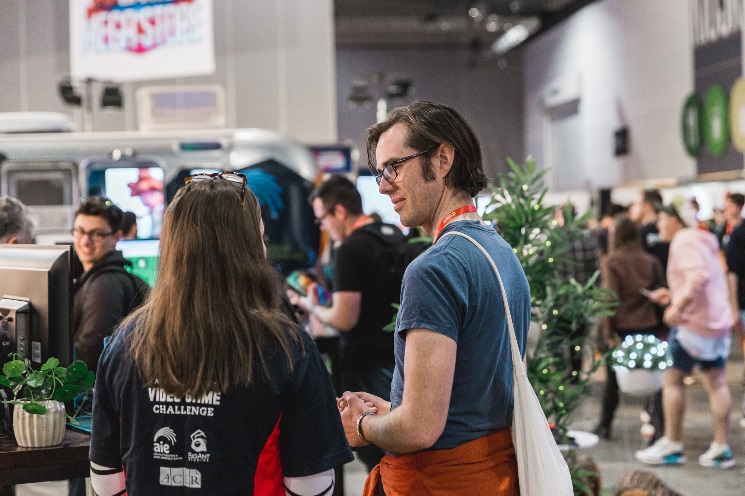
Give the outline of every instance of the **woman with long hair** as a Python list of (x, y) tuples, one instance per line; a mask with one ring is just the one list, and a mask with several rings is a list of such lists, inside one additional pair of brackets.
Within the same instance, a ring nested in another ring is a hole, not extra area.
[(157, 282), (145, 304), (121, 325), (99, 361), (94, 397), (90, 456), (93, 487), (99, 495), (131, 494), (191, 494), (332, 495), (334, 483), (333, 468), (353, 459), (342, 429), (329, 376), (315, 345), (280, 309), (281, 297), (277, 275), (266, 258), (260, 207), (241, 174), (225, 173), (190, 176), (166, 210), (162, 231)]
[[(652, 290), (664, 285), (663, 269), (659, 261), (643, 249), (638, 227), (626, 214), (615, 216), (610, 237), (611, 245), (609, 253), (601, 262), (601, 273), (603, 285), (616, 293), (619, 303), (614, 316), (605, 318), (602, 327), (607, 346), (612, 347), (629, 335), (642, 334), (653, 334), (660, 338), (664, 328), (654, 304), (643, 294), (643, 290)], [(599, 424), (595, 429), (595, 433), (606, 439), (610, 438), (613, 418), (619, 402), (619, 392), (616, 376), (612, 367), (609, 363), (606, 368), (607, 376)], [(662, 425), (661, 403), (657, 408), (650, 408), (655, 421), (655, 427)]]

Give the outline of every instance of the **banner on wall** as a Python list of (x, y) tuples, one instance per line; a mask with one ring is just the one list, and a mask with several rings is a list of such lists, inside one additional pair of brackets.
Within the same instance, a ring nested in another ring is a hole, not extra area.
[(72, 80), (82, 80), (88, 78), (106, 81), (121, 82), (209, 74), (215, 73), (215, 66), (212, 0), (70, 0), (70, 63)]
[(697, 159), (697, 173), (701, 174), (742, 170), (744, 165), (743, 156), (745, 149), (745, 81), (743, 77), (743, 0), (690, 0), (692, 23), (695, 90), (684, 102), (681, 118), (681, 130), (683, 143), (688, 154)]

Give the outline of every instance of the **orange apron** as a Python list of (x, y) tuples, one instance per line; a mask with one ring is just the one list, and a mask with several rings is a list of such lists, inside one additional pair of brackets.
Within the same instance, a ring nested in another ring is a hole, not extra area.
[(398, 456), (385, 455), (379, 464), (369, 474), (364, 487), (363, 496), (377, 496), (378, 485), (381, 480), (386, 496), (451, 496), (480, 494), (498, 496), (519, 496), (517, 465), (510, 429), (504, 429), (471, 441), (452, 449), (419, 452)]

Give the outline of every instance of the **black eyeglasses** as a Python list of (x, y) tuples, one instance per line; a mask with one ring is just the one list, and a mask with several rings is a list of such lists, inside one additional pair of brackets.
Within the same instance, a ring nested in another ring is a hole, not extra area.
[(206, 180), (212, 180), (218, 178), (222, 179), (237, 185), (241, 185), (241, 199), (240, 204), (243, 205), (245, 198), (247, 182), (246, 176), (240, 173), (228, 172), (220, 172), (218, 173), (200, 173), (189, 176), (184, 179), (184, 184)]
[(398, 171), (397, 167), (407, 161), (430, 152), (438, 148), (439, 144), (430, 148), (390, 162), (386, 163), (380, 175), (371, 165), (370, 168), (375, 178), (377, 185), (380, 186), (382, 179), (385, 178), (389, 183), (393, 183), (397, 177)]
[(322, 216), (315, 219), (314, 218), (314, 222), (315, 224), (320, 226), (325, 218), (333, 213), (333, 210), (329, 211), (326, 211)]
[(105, 232), (98, 230), (86, 231), (80, 228), (73, 228), (70, 232), (75, 240), (79, 240), (85, 237), (85, 236), (89, 236), (92, 241), (96, 243), (100, 243), (101, 242), (108, 237), (112, 236), (115, 233), (111, 232)]

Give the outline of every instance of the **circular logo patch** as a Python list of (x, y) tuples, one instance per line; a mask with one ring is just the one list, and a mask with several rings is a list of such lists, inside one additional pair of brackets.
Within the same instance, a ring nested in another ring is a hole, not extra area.
[(697, 157), (701, 150), (701, 106), (700, 101), (697, 95), (693, 94), (687, 98), (685, 102), (681, 119), (681, 126), (683, 140), (685, 148), (688, 154), (693, 157)]
[(722, 156), (725, 152), (729, 136), (727, 94), (721, 85), (714, 85), (708, 91), (705, 98), (704, 109), (704, 120), (703, 124), (704, 132), (704, 142), (706, 147), (713, 156), (718, 157)]

